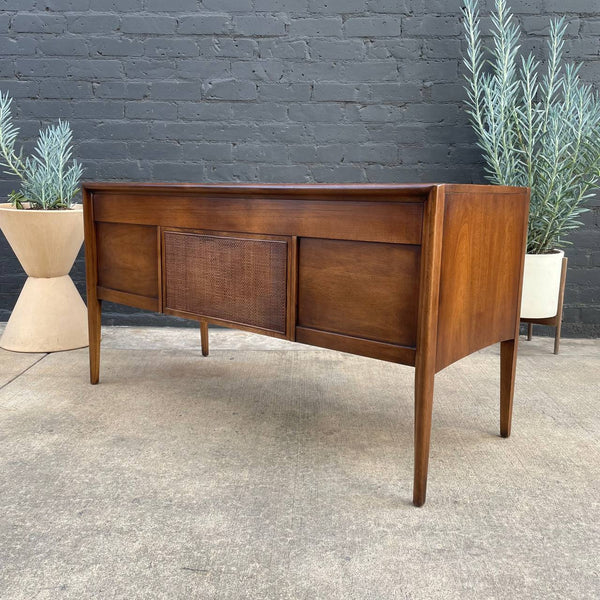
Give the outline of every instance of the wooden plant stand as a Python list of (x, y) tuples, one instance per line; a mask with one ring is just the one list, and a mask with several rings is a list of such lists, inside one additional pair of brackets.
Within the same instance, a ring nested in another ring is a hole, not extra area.
[(528, 318), (521, 318), (521, 323), (528, 323), (527, 332), (527, 340), (531, 341), (533, 334), (533, 325), (537, 324), (555, 327), (554, 348), (554, 354), (557, 355), (559, 351), (563, 311), (564, 293), (565, 289), (568, 258), (564, 257), (562, 261), (561, 276), (557, 310), (557, 314), (551, 317), (538, 319)]

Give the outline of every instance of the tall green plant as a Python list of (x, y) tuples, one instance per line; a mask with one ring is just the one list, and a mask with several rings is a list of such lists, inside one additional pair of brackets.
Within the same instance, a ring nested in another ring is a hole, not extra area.
[(72, 132), (68, 123), (62, 121), (40, 132), (38, 140), (32, 155), (24, 158), (22, 148), (17, 151), (15, 146), (19, 130), (13, 123), (11, 110), (12, 98), (0, 91), (0, 165), (4, 167), (5, 173), (19, 176), (21, 183), (20, 191), (9, 194), (10, 201), (19, 209), (27, 202), (33, 208), (46, 210), (53, 209), (69, 209), (72, 205), (74, 196), (78, 193), (83, 167), (75, 160), (71, 160), (72, 152)]
[(478, 0), (465, 0), (464, 23), (467, 45), (464, 63), (468, 71), (467, 78), (468, 113), (486, 164), (486, 177), (493, 184), (531, 187), (531, 197), (527, 252), (537, 254), (546, 253), (570, 243), (565, 237), (572, 230), (580, 226), (579, 215), (587, 210), (584, 205), (600, 182), (600, 99), (590, 85), (582, 83), (579, 77), (580, 65), (563, 64), (563, 53), (566, 24), (564, 19), (551, 21), (546, 72), (540, 76), (540, 63), (531, 53), (524, 57), (519, 51), (520, 29), (504, 0), (496, 0), (492, 16), (491, 49), (483, 48)]

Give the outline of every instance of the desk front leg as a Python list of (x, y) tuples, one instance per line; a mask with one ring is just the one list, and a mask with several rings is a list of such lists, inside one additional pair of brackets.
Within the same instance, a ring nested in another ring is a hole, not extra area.
[(100, 354), (101, 330), (101, 307), (102, 301), (88, 294), (88, 323), (89, 345), (90, 384), (97, 384), (99, 380)]
[(415, 373), (414, 456), (414, 470), (413, 503), (416, 507), (425, 504), (427, 483), (429, 454), (432, 418), (432, 413), (434, 386), (434, 372), (433, 365), (423, 361), (425, 364), (417, 362)]
[(511, 432), (511, 426), (516, 367), (518, 338), (501, 342), (501, 365), (500, 398), (500, 428), (501, 436), (505, 438), (509, 437)]

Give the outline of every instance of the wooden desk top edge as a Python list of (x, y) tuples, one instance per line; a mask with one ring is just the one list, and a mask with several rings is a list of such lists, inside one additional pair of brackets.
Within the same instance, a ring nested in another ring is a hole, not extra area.
[[(365, 192), (369, 192), (370, 198), (360, 198), (364, 200), (392, 200), (415, 196), (425, 197), (435, 189), (443, 189), (451, 193), (472, 193), (480, 190), (489, 192), (492, 187), (495, 194), (523, 194), (523, 188), (518, 187), (471, 184), (411, 183), (359, 183), (331, 184), (313, 183), (291, 184), (267, 183), (180, 183), (158, 182), (154, 183), (144, 182), (103, 182), (87, 181), (82, 183), (82, 187), (85, 192), (120, 192), (134, 194), (146, 193), (169, 194), (175, 193), (182, 194), (239, 195), (241, 191), (251, 196), (277, 196), (285, 191), (287, 199), (309, 199), (316, 194), (329, 200), (343, 201), (348, 199), (339, 197), (339, 191), (354, 196), (362, 196)], [(391, 192), (395, 197), (389, 198)]]

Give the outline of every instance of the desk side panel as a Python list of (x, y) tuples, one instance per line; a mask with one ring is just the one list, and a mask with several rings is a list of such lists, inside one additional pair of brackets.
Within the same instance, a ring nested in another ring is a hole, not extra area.
[(439, 302), (436, 371), (465, 356), (494, 343), (514, 338), (520, 302), (523, 257), (525, 252), (529, 196), (528, 190), (477, 186), (471, 189), (465, 186), (446, 186)]

